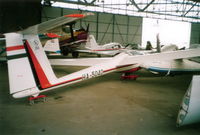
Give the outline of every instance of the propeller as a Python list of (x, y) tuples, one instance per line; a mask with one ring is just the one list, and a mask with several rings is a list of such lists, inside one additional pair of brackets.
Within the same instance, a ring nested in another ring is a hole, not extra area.
[(83, 31), (88, 33), (89, 31), (89, 23), (86, 28), (86, 30), (82, 25), (81, 28), (77, 31)]
[(88, 23), (86, 31), (88, 34), (89, 30), (89, 23)]
[(157, 43), (156, 41), (157, 45), (157, 52), (161, 52), (161, 48), (160, 43), (159, 33), (156, 35), (156, 39)]

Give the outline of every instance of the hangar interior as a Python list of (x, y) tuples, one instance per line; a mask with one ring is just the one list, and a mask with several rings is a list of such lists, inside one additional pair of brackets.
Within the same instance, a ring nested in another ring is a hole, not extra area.
[[(142, 25), (142, 18), (140, 17), (131, 17), (122, 15), (118, 15), (106, 13), (95, 13), (95, 15), (87, 18), (85, 19), (75, 27), (80, 28), (80, 24), (84, 27), (87, 27), (88, 22), (90, 26), (90, 33), (94, 35), (98, 43), (102, 44), (104, 43), (113, 42), (128, 43), (132, 43), (134, 42), (139, 44), (141, 43)], [(48, 7), (44, 7), (42, 11), (42, 21), (45, 21), (51, 18), (55, 18), (61, 15), (69, 14), (74, 13), (80, 13), (80, 10), (70, 9), (56, 8)]]
[[(27, 98), (15, 99), (9, 93), (9, 83), (7, 63), (0, 63), (0, 134), (4, 135), (15, 134), (25, 135), (46, 134), (93, 135), (114, 135), (149, 134), (155, 135), (166, 134), (186, 135), (187, 134), (199, 134), (200, 130), (200, 123), (178, 127), (176, 125), (176, 121), (181, 102), (185, 93), (188, 88), (192, 78), (192, 74), (187, 74), (175, 76), (155, 75), (145, 70), (138, 71), (136, 74), (140, 76), (137, 80), (120, 80), (121, 74), (113, 73), (76, 84), (60, 88), (57, 90), (47, 92), (47, 102), (37, 102), (31, 106), (28, 103)], [(129, 44), (140, 44), (147, 43), (143, 39), (143, 24), (144, 18), (148, 18), (156, 20), (166, 20), (182, 22), (190, 24), (189, 41), (189, 46), (193, 44), (200, 44), (200, 2), (197, 0), (128, 0), (121, 1), (117, 0), (28, 0), (2, 0), (0, 3), (0, 33), (6, 33), (25, 29), (30, 26), (56, 18), (64, 15), (77, 13), (92, 12), (95, 14), (77, 22), (74, 28), (86, 28), (89, 23), (89, 32), (93, 35), (99, 44), (103, 44), (111, 42), (117, 42), (124, 45)], [(62, 76), (82, 69), (82, 67), (66, 66), (53, 66), (53, 69), (57, 76)], [(152, 43), (156, 44), (156, 34), (155, 39)], [(83, 57), (88, 57), (84, 53)], [(177, 34), (177, 37), (183, 38)], [(90, 57), (97, 57), (92, 55)]]

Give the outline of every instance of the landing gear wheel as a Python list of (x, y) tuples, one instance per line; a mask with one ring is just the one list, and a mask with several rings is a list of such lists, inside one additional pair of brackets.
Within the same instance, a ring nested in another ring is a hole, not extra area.
[(61, 50), (61, 53), (65, 56), (67, 56), (69, 53), (69, 48), (65, 47), (64, 46)]
[(78, 58), (79, 54), (78, 52), (72, 52), (73, 59), (74, 58)]

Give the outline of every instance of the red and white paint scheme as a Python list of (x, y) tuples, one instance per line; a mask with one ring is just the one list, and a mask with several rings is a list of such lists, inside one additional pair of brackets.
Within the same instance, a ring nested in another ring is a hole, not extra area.
[[(20, 48), (23, 54), (27, 54), (25, 56), (13, 58), (8, 59), (9, 70), (10, 86), (11, 87), (10, 92), (15, 98), (19, 98), (29, 96), (36, 96), (40, 93), (46, 91), (59, 87), (70, 84), (79, 82), (88, 79), (106, 74), (115, 71), (128, 70), (135, 67), (135, 64), (126, 64), (120, 65), (120, 63), (124, 58), (128, 56), (127, 54), (121, 54), (105, 62), (90, 67), (71, 74), (65, 76), (60, 78), (56, 77), (53, 71), (46, 55), (43, 49), (39, 39), (37, 35), (24, 35), (25, 42), (22, 46), (23, 50)], [(15, 38), (18, 39), (16, 43), (14, 43), (15, 46), (20, 43), (23, 44), (22, 39), (22, 35), (17, 33), (10, 33), (6, 34), (7, 44), (12, 44), (8, 41), (13, 41)], [(8, 56), (10, 57), (9, 53), (12, 53), (9, 50), (10, 46), (7, 46), (8, 51), (7, 52)], [(15, 56), (22, 54), (21, 53), (15, 53)], [(24, 71), (24, 67), (26, 70), (28, 71)], [(39, 82), (38, 84), (35, 82)], [(17, 64), (17, 69), (16, 67)]]
[[(10, 93), (13, 97), (18, 98), (30, 96), (37, 96), (39, 93), (51, 90), (52, 89), (78, 82), (95, 77), (99, 76), (116, 71), (125, 71), (137, 68), (141, 65), (141, 61), (143, 62), (161, 60), (165, 60), (178, 59), (199, 56), (200, 52), (200, 49), (188, 50), (176, 51), (170, 52), (141, 55), (134, 56), (129, 53), (122, 53), (111, 58), (94, 60), (91, 61), (87, 59), (90, 67), (87, 68), (60, 78), (57, 78), (54, 73), (47, 57), (42, 46), (38, 36), (38, 32), (43, 33), (48, 30), (73, 21), (81, 18), (79, 17), (76, 18), (73, 14), (73, 17), (69, 17), (64, 16), (30, 27), (22, 31), (15, 33), (5, 33), (6, 41), (6, 47), (8, 59), (9, 78), (10, 88)], [(90, 13), (86, 13), (79, 16), (84, 16), (93, 15)], [(81, 62), (78, 63), (81, 64)]]
[(25, 49), (24, 44), (22, 40), (23, 39), (23, 35), (22, 34), (12, 33), (7, 33), (9, 34), (5, 34), (6, 38), (6, 47), (8, 62), (9, 83), (10, 85), (10, 94), (13, 94), (13, 97), (18, 98), (18, 95), (15, 94), (22, 91), (24, 95), (30, 95), (30, 93), (36, 97), (39, 91), (35, 82), (35, 81), (31, 67), (27, 54), (26, 50)]
[[(6, 39), (6, 50), (8, 58), (8, 68), (9, 78), (10, 94), (12, 94), (14, 98), (21, 98), (31, 96), (36, 97), (32, 99), (36, 99), (39, 94), (48, 91), (64, 86), (86, 80), (92, 78), (104, 75), (115, 71), (118, 72), (125, 72), (123, 73), (133, 72), (140, 69), (139, 68), (143, 64), (149, 62), (163, 61), (170, 60), (187, 58), (200, 56), (200, 49), (196, 49), (180, 50), (168, 52), (150, 54), (140, 55), (133, 55), (129, 52), (124, 52), (119, 54), (114, 57), (107, 58), (85, 59), (76, 59), (77, 65), (81, 65), (90, 66), (84, 69), (67, 75), (59, 78), (56, 77), (53, 71), (50, 63), (45, 53), (40, 41), (37, 33), (43, 33), (48, 30), (72, 21), (74, 21), (83, 17), (90, 15), (90, 13), (86, 13), (82, 15), (75, 15), (63, 16), (53, 20), (36, 25), (22, 31), (4, 34)], [(53, 60), (50, 62), (55, 64), (54, 65), (60, 64), (62, 62)], [(185, 114), (184, 117), (188, 117)], [(197, 83), (193, 83), (196, 85)]]
[[(93, 35), (89, 35), (85, 44), (81, 44), (80, 46), (76, 48), (72, 46), (75, 52), (80, 53), (87, 53), (96, 54), (100, 55), (113, 56), (122, 52), (128, 50), (119, 43), (115, 42), (108, 43), (103, 45), (98, 45)], [(61, 52), (59, 43), (56, 41), (52, 43), (51, 41), (53, 40), (49, 40), (45, 43), (44, 47), (45, 51), (52, 52), (56, 52), (54, 53)]]
[[(60, 78), (57, 78), (54, 73), (48, 59), (40, 42), (38, 35), (23, 35), (19, 33), (7, 33), (6, 36), (6, 40), (8, 60), (9, 75), (10, 87), (10, 93), (16, 98), (20, 98), (30, 96), (36, 96), (40, 93), (56, 88), (78, 82), (88, 79), (104, 75), (116, 71), (126, 71), (134, 68), (138, 68), (141, 61), (146, 61), (158, 59), (177, 59), (196, 56), (200, 55), (200, 49), (173, 52), (152, 54), (146, 55), (136, 56), (132, 56), (126, 53), (122, 53), (112, 58), (103, 61), (99, 63), (93, 63), (94, 65), (87, 68), (65, 76)], [(22, 36), (26, 40), (24, 44), (22, 40)]]

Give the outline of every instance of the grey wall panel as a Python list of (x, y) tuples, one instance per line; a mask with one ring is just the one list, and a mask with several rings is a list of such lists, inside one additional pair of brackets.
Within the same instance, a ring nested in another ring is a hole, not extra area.
[(114, 41), (117, 42), (121, 42), (121, 43), (125, 42), (126, 38), (126, 36), (125, 35), (121, 35), (117, 34), (115, 35), (114, 36)]
[(200, 24), (192, 24), (191, 27), (191, 35), (190, 44), (200, 44)]
[(128, 34), (127, 31), (127, 25), (115, 25), (116, 29), (115, 27), (116, 31), (116, 33), (120, 33), (118, 34), (122, 33), (120, 34), (126, 34), (124, 35)]
[(67, 9), (62, 9), (63, 11), (63, 15), (71, 14), (80, 13), (80, 11), (79, 10)]
[(130, 26), (129, 25), (129, 29), (128, 34), (133, 35), (141, 35), (142, 33), (142, 26), (136, 26), (138, 27)]
[(99, 32), (104, 32), (111, 33), (112, 31), (113, 25), (111, 24), (99, 23)]
[(112, 22), (113, 17), (112, 19), (113, 15), (112, 14), (100, 13), (99, 16), (99, 22), (102, 23), (108, 23)]
[(129, 17), (129, 25), (133, 25), (137, 26), (142, 24), (142, 17)]
[(61, 16), (61, 10), (62, 9), (58, 8), (50, 7), (52, 8), (48, 7), (43, 7), (42, 13), (42, 17), (46, 18), (46, 20), (49, 19), (55, 18), (59, 16)]
[(96, 22), (97, 20), (97, 13), (93, 13), (95, 14), (89, 17), (84, 19), (85, 21), (89, 21)]
[(120, 24), (127, 25), (128, 23), (127, 24), (128, 21), (127, 16), (117, 15), (116, 15), (115, 19), (120, 26)]
[(129, 35), (128, 38), (128, 43), (133, 43), (142, 45), (141, 44), (141, 36), (137, 35)]

